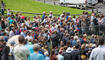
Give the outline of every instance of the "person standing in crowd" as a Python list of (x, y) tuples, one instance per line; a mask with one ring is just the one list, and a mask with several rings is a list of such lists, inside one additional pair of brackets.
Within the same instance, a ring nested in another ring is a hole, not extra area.
[(6, 26), (5, 25), (5, 17), (3, 17), (1, 21), (1, 25), (4, 30)]
[(75, 45), (75, 47), (73, 51), (71, 53), (72, 56), (72, 60), (81, 60), (81, 56), (79, 48), (79, 45)]
[(11, 15), (11, 10), (9, 9), (7, 9), (7, 15)]
[(78, 37), (74, 37), (74, 41), (73, 39), (72, 41), (71, 44), (72, 42), (72, 47), (76, 45), (77, 43)]
[(48, 52), (45, 52), (44, 54), (45, 56), (45, 60), (50, 60)]
[(26, 39), (25, 46), (30, 52), (30, 53), (34, 53), (32, 41), (32, 39), (28, 40), (29, 39)]
[(86, 32), (86, 22), (85, 17), (82, 17), (81, 24), (81, 26), (82, 34)]
[(1, 3), (1, 14), (4, 15), (5, 4), (2, 0)]
[(104, 37), (99, 37), (98, 42), (99, 46), (96, 48), (92, 50), (89, 60), (105, 60), (105, 44), (104, 46), (105, 41)]
[(49, 18), (53, 18), (53, 13), (54, 12), (50, 11)]
[(14, 54), (13, 50), (14, 51), (15, 42), (13, 41), (11, 41), (10, 44), (9, 48), (10, 46), (9, 58), (9, 60), (15, 60)]
[(9, 33), (9, 38), (10, 38), (15, 35), (13, 27)]
[(42, 21), (45, 19), (46, 13), (47, 12), (43, 12)]
[(50, 60), (58, 60), (58, 57), (56, 55), (54, 50), (51, 51)]
[(98, 18), (97, 20), (98, 16), (95, 16), (93, 20), (95, 32), (95, 34), (98, 34)]
[(7, 42), (8, 42), (8, 37), (7, 33), (4, 33), (4, 41)]
[(58, 60), (64, 60), (64, 56), (62, 56), (63, 51), (61, 50), (60, 49), (58, 56), (57, 54)]
[(0, 38), (0, 60), (9, 60), (9, 53), (10, 49), (7, 45), (6, 47), (6, 43), (4, 41), (4, 37), (2, 35)]
[(26, 37), (24, 38), (29, 40), (32, 39), (34, 38), (32, 37), (30, 32), (28, 32)]
[(86, 60), (87, 57), (85, 48), (85, 44), (82, 44), (81, 47), (81, 58), (82, 60)]
[(34, 44), (33, 50), (34, 48), (34, 53), (30, 54), (29, 59), (27, 60), (45, 60), (44, 56), (43, 55), (38, 53), (40, 49), (40, 46), (38, 44)]
[(70, 46), (68, 49), (67, 47), (66, 53), (64, 55), (64, 60), (72, 60), (72, 56), (71, 53), (73, 50)]
[(21, 31), (20, 35), (24, 36), (25, 39), (26, 35), (26, 34), (24, 30), (22, 28)]
[(2, 30), (1, 21), (0, 23), (0, 32)]
[(14, 20), (13, 16), (9, 21), (10, 26), (12, 26), (14, 21)]
[(15, 45), (14, 52), (15, 60), (28, 60), (28, 57), (30, 53), (28, 49), (24, 46), (25, 40), (24, 36), (19, 36), (18, 40), (19, 38), (18, 42), (19, 40), (19, 43), (16, 47)]

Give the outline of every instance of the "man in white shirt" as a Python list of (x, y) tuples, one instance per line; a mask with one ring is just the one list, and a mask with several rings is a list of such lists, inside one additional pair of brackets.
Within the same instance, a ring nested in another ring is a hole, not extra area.
[(30, 53), (28, 49), (24, 46), (25, 39), (24, 36), (19, 36), (18, 40), (19, 38), (19, 43), (16, 47), (15, 45), (14, 52), (15, 60), (28, 60), (28, 57)]
[(105, 43), (104, 38), (105, 37), (99, 37), (98, 42), (99, 40), (99, 46), (96, 48), (92, 50), (89, 60), (105, 60), (105, 48), (104, 41)]
[(33, 37), (31, 35), (30, 31), (28, 34), (27, 32), (27, 36), (24, 38), (30, 40), (31, 39), (32, 41)]

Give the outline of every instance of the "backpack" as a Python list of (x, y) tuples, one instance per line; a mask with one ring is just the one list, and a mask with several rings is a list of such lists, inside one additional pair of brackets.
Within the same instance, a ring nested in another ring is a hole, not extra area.
[(75, 50), (71, 52), (72, 56), (72, 60), (81, 60), (81, 58), (79, 50)]
[(72, 56), (71, 53), (65, 53), (64, 56), (64, 60), (72, 60)]

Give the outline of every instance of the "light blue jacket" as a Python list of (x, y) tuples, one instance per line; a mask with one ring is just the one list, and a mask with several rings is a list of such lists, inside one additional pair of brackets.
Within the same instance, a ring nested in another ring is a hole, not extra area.
[(44, 56), (41, 54), (37, 53), (33, 53), (29, 56), (28, 60), (45, 60)]

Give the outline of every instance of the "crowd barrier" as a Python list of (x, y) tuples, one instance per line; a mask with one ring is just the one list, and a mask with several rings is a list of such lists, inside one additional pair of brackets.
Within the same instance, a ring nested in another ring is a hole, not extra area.
[(84, 27), (81, 26), (80, 29), (79, 33), (80, 31), (80, 34), (87, 33), (89, 35), (93, 34), (98, 35), (105, 35), (105, 24), (100, 24), (102, 25), (92, 25)]

